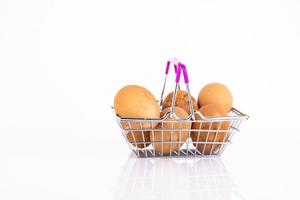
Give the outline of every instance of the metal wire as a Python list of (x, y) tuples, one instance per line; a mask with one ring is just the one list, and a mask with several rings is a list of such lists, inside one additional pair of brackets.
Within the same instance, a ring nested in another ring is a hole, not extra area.
[[(218, 120), (213, 119), (209, 120), (207, 119), (203, 120), (187, 119), (178, 119), (174, 120), (127, 118), (121, 118), (116, 116), (119, 125), (123, 135), (130, 148), (135, 154), (138, 157), (175, 157), (198, 156), (218, 156), (222, 154), (224, 150), (230, 142), (234, 134), (239, 131), (239, 126), (241, 122), (248, 119), (248, 116), (233, 108), (228, 116)], [(229, 123), (229, 127), (227, 129), (223, 129), (222, 123)], [(149, 137), (144, 134), (152, 134), (153, 141), (147, 141)], [(191, 128), (192, 123), (199, 123), (198, 128)], [(194, 141), (191, 136), (191, 133), (196, 134)], [(161, 124), (160, 128), (153, 126), (158, 123)], [(184, 127), (185, 123), (189, 123), (189, 128)], [(132, 136), (132, 140), (127, 139), (130, 133)], [(150, 128), (143, 126), (150, 123), (151, 124)], [(204, 123), (209, 124), (208, 128), (203, 125)], [(188, 139), (184, 139), (184, 135), (188, 135)], [(161, 140), (153, 139), (155, 138), (159, 138)], [(158, 146), (161, 148), (154, 148)]]

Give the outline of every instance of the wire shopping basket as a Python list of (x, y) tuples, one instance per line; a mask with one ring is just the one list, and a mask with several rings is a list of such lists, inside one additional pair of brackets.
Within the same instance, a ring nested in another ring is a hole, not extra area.
[[(131, 150), (135, 153), (137, 157), (165, 157), (206, 156), (221, 155), (229, 143), (236, 132), (239, 132), (239, 126), (241, 122), (248, 119), (248, 116), (234, 108), (233, 107), (227, 116), (217, 117), (206, 117), (201, 114), (200, 111), (195, 111), (192, 105), (192, 98), (189, 86), (189, 80), (186, 66), (178, 61), (176, 58), (167, 62), (163, 87), (159, 103), (162, 108), (163, 98), (170, 65), (174, 65), (175, 73), (176, 71), (175, 87), (172, 98), (171, 108), (159, 119), (127, 118), (121, 118), (116, 115), (117, 121), (121, 129), (123, 135)], [(180, 118), (176, 113), (176, 107), (175, 107), (177, 91), (179, 90), (179, 85), (181, 74), (183, 74), (184, 82), (185, 82), (190, 114), (187, 118)]]

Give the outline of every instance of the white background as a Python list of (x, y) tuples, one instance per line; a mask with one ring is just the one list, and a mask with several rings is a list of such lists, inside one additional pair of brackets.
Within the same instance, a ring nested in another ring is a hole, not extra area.
[[(141, 169), (156, 186), (164, 189), (157, 191), (152, 188), (145, 190), (139, 184), (134, 184), (130, 199), (168, 199), (166, 195), (174, 194), (172, 198), (184, 199), (177, 193), (182, 187), (175, 184), (176, 180), (183, 183), (190, 174), (190, 164), (182, 160), (184, 167), (181, 175), (177, 174), (178, 161), (170, 165), (169, 160), (141, 161), (133, 158), (120, 132), (111, 109), (115, 93), (124, 85), (135, 84), (145, 86), (158, 98), (162, 87), (164, 68), (167, 59), (176, 56), (188, 66), (192, 93), (196, 98), (201, 87), (212, 81), (222, 82), (230, 88), (234, 96), (234, 106), (250, 116), (250, 120), (241, 125), (241, 132), (233, 138), (233, 144), (228, 147), (220, 160), (207, 164), (202, 160), (191, 169), (197, 169), (204, 165), (213, 175), (223, 172), (234, 181), (238, 195), (230, 195), (210, 196), (200, 190), (207, 187), (209, 192), (230, 187), (232, 183), (209, 187), (208, 183), (195, 188), (201, 196), (194, 196), (203, 199), (299, 199), (299, 145), (300, 139), (299, 126), (300, 2), (295, 0), (251, 1), (111, 1), (23, 0), (1, 0), (0, 5), (0, 199), (112, 199), (125, 198), (131, 190), (120, 190), (124, 185), (129, 187), (126, 177), (134, 182), (140, 175), (131, 173)], [(192, 172), (192, 176), (202, 180), (207, 171), (201, 170), (200, 174)], [(151, 176), (152, 172), (161, 169), (171, 173)], [(185, 187), (185, 193), (193, 197), (194, 187)], [(221, 164), (221, 170), (213, 170)]]

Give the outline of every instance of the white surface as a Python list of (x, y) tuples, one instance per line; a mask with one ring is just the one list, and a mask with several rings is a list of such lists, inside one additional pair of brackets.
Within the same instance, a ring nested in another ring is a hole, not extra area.
[[(300, 175), (299, 143), (300, 139), (298, 120), (299, 107), (300, 23), (300, 2), (296, 1), (181, 1), (111, 1), (107, 3), (99, 1), (20, 1), (1, 0), (0, 5), (0, 199), (116, 199), (120, 198), (170, 199), (199, 198), (210, 199), (299, 199), (298, 186)], [(233, 142), (217, 162), (201, 160), (137, 160), (129, 157), (130, 152), (121, 135), (110, 108), (117, 90), (127, 84), (144, 85), (158, 97), (160, 93), (166, 59), (176, 56), (189, 66), (192, 93), (195, 97), (203, 85), (211, 81), (223, 82), (232, 90), (236, 107), (251, 116), (250, 120), (241, 125), (241, 133), (233, 137)], [(224, 184), (218, 173), (226, 173)], [(149, 192), (143, 186), (149, 184)]]

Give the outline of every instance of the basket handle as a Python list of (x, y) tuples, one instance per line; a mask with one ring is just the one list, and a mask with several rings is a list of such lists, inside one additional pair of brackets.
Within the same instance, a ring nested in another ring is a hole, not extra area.
[(165, 71), (165, 74), (168, 75), (170, 64), (172, 63), (174, 66), (175, 73), (177, 73), (177, 67), (179, 63), (177, 58), (172, 58), (174, 59), (169, 60), (167, 63)]
[[(174, 69), (176, 76), (176, 80), (177, 78), (177, 74), (178, 74), (177, 72), (180, 67), (179, 66), (179, 62), (177, 58), (175, 58), (168, 60), (167, 63), (165, 70), (165, 77), (163, 87), (161, 94), (160, 103), (160, 107), (162, 106), (163, 100), (166, 84), (167, 79), (169, 71), (170, 65), (172, 64), (174, 65)], [(178, 81), (179, 83), (180, 78), (180, 74), (179, 73)]]
[(181, 72), (182, 68), (181, 67), (181, 63), (178, 63), (178, 66), (176, 72), (176, 76), (175, 80), (176, 84), (179, 84), (181, 76)]
[(164, 93), (166, 85), (166, 82), (169, 71), (170, 65), (173, 63), (176, 74), (175, 83), (175, 88), (173, 94), (170, 113), (173, 117), (175, 113), (174, 112), (176, 100), (177, 92), (180, 88), (179, 84), (182, 72), (184, 80), (186, 86), (186, 90), (188, 94), (189, 107), (190, 111), (191, 114), (190, 114), (189, 118), (194, 119), (194, 116), (195, 112), (192, 105), (192, 99), (189, 86), (189, 81), (187, 68), (183, 63), (179, 62), (177, 58), (172, 58), (174, 59), (170, 59), (167, 63), (165, 71), (165, 78), (163, 87), (161, 95), (160, 103), (160, 107), (162, 107)]
[(180, 64), (181, 66), (184, 79), (185, 84), (189, 84), (189, 82), (188, 73), (185, 65), (184, 64)]
[(187, 69), (185, 65), (181, 63), (179, 63), (178, 66), (177, 75), (176, 73), (176, 78), (175, 82), (176, 82), (175, 88), (173, 93), (171, 111), (171, 115), (175, 114), (174, 113), (175, 104), (176, 100), (177, 93), (180, 80), (181, 72), (181, 70), (184, 78), (184, 81), (186, 85), (186, 92), (187, 90), (189, 104), (190, 114), (189, 118), (195, 119), (194, 118), (194, 116), (195, 112), (192, 105), (192, 98), (189, 86), (189, 81)]

